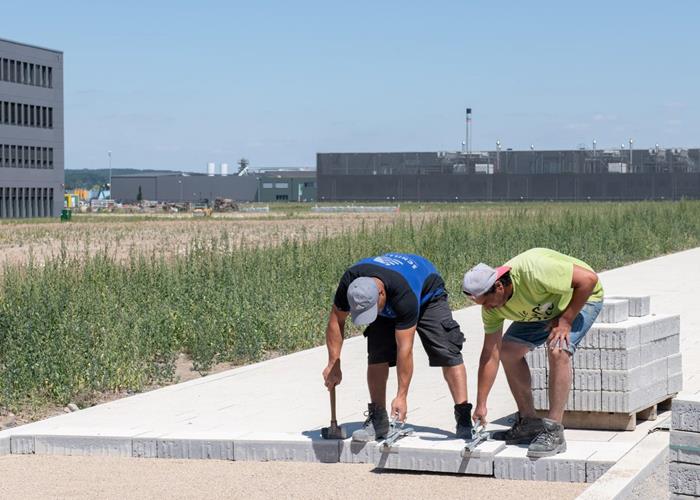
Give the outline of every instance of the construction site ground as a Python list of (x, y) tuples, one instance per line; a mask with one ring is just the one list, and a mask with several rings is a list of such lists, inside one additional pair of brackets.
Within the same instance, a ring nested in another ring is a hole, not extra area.
[[(320, 375), (325, 363), (325, 348), (321, 347), (220, 373), (1, 432), (0, 442), (9, 436), (13, 454), (0, 457), (0, 496), (123, 496), (126, 487), (130, 496), (229, 497), (233, 495), (301, 497), (421, 497), (441, 495), (487, 498), (510, 496), (573, 498), (589, 487), (585, 483), (518, 481), (468, 475), (378, 472), (372, 451), (355, 453), (346, 442), (334, 450), (333, 444), (319, 439), (319, 431), (329, 420), (328, 397)], [(681, 350), (683, 354), (684, 392), (700, 392), (700, 339), (696, 335), (700, 322), (695, 312), (700, 286), (700, 249), (694, 249), (601, 273), (607, 295), (648, 294), (652, 299), (652, 312), (681, 315)], [(428, 368), (425, 354), (416, 342), (415, 371), (409, 397), (409, 421), (419, 432), (414, 446), (454, 452), (452, 403), (439, 369)], [(609, 467), (631, 451), (657, 422), (642, 422), (635, 431), (599, 431), (567, 430), (568, 452), (541, 463), (555, 471), (551, 478), (566, 481), (557, 465), (582, 462)], [(361, 424), (367, 401), (365, 378), (366, 352), (362, 337), (347, 340), (342, 357), (344, 380), (338, 388), (338, 419), (352, 430)], [(455, 311), (467, 339), (464, 349), (470, 395), (475, 394), (477, 365), (483, 337), (479, 309), (475, 307)], [(492, 429), (506, 424), (516, 409), (502, 371), (496, 381), (488, 404)], [(487, 474), (488, 452), (473, 461), (477, 474)], [(365, 464), (337, 463), (295, 463), (331, 460), (336, 450), (341, 461), (369, 461)], [(187, 457), (234, 458), (241, 461), (213, 460), (180, 460)], [(54, 454), (108, 454), (113, 456), (65, 457)], [(525, 455), (522, 447), (492, 452)], [(395, 390), (395, 374), (391, 375), (388, 395)]]

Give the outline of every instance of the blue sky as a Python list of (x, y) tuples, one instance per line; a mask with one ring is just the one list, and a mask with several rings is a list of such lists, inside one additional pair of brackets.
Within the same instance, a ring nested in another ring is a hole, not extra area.
[(599, 148), (615, 147), (633, 137), (638, 146), (700, 146), (700, 37), (700, 1), (680, 0), (664, 4), (647, 1), (588, 2), (354, 1), (243, 2), (201, 1), (39, 2), (4, 2), (0, 37), (64, 50), (66, 168), (98, 168), (107, 166), (107, 150), (113, 150), (113, 167), (204, 170), (207, 161), (235, 163), (240, 157), (249, 158), (253, 167), (315, 166), (315, 152), (459, 150), (464, 136), (464, 107), (473, 107), (473, 149), (493, 149), (498, 138), (504, 147), (546, 149), (573, 148), (597, 138)]

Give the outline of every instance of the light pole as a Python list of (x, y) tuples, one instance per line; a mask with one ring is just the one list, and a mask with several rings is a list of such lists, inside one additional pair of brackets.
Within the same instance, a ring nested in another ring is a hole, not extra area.
[(530, 148), (532, 152), (532, 169), (531, 173), (537, 173), (536, 170), (536, 162), (534, 148), (535, 148), (533, 143), (532, 145), (531, 143)]
[(630, 165), (629, 172), (633, 172), (633, 142), (634, 142), (632, 138), (630, 138), (629, 141), (629, 163)]
[(596, 142), (595, 138), (592, 142), (593, 150), (593, 160), (592, 173), (596, 172), (597, 168), (596, 151), (597, 140)]
[(496, 143), (497, 149), (496, 168), (499, 173), (500, 171), (500, 157), (501, 145), (500, 140), (497, 140)]
[(112, 186), (112, 153), (110, 149), (107, 153), (108, 155), (109, 176), (109, 198), (111, 201), (112, 197), (112, 192), (111, 194)]

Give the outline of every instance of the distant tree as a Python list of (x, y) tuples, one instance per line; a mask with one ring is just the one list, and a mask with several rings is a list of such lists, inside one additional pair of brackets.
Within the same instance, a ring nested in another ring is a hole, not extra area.
[(143, 199), (142, 188), (140, 184), (138, 188), (138, 193), (136, 199), (139, 202), (143, 201)]

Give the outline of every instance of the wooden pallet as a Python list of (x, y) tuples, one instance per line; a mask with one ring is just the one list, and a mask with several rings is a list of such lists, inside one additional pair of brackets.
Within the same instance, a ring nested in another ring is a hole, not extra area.
[[(620, 431), (633, 431), (636, 427), (637, 421), (656, 420), (658, 411), (665, 411), (671, 409), (671, 403), (676, 394), (667, 396), (648, 407), (629, 413), (600, 412), (584, 411), (564, 411), (563, 423), (566, 428), (573, 429), (605, 430)], [(537, 410), (537, 417), (547, 417), (549, 411), (545, 410)]]

